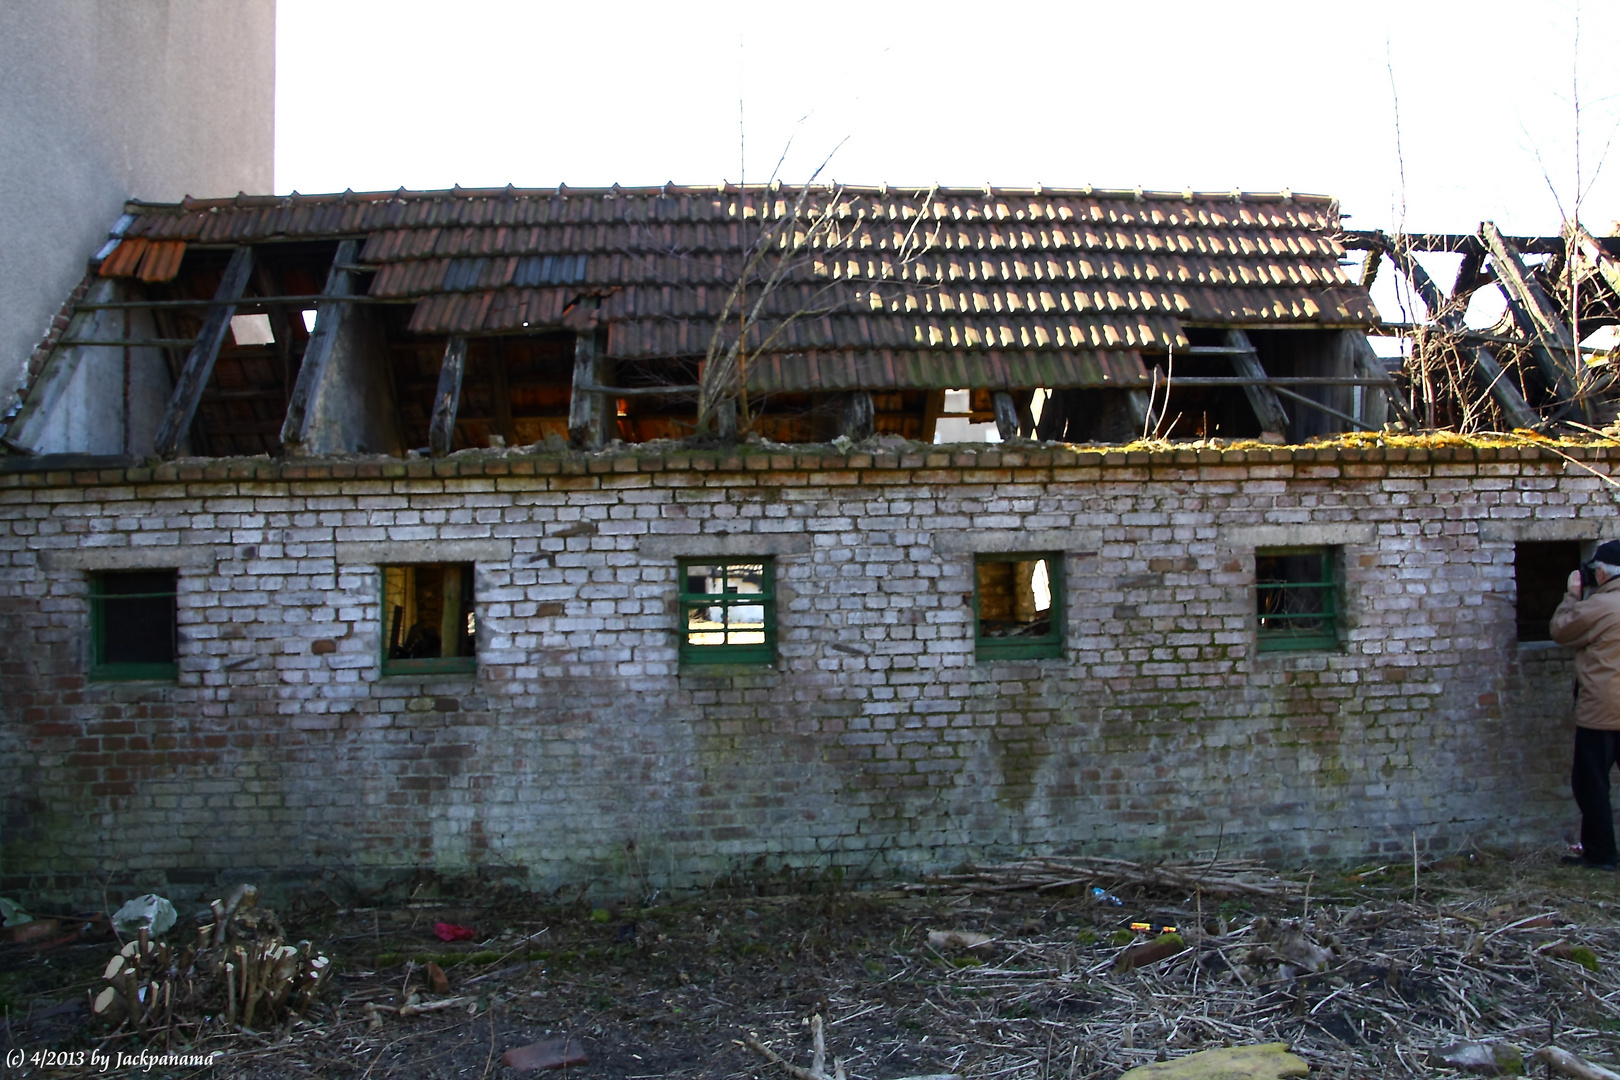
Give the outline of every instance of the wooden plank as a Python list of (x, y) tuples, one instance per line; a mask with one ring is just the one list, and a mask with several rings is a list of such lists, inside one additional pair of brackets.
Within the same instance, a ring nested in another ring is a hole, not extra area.
[(435, 457), (445, 456), (452, 450), (466, 355), (466, 338), (454, 335), (448, 341), (441, 368), (429, 430), (429, 446), (431, 455)]
[(351, 261), (358, 247), (358, 241), (349, 240), (340, 242), (322, 294), (322, 300), (316, 304), (317, 317), (287, 407), (281, 433), (282, 444), (290, 454), (301, 453), (306, 440), (314, 405), (324, 381), (341, 324), (348, 310), (348, 303), (336, 298), (347, 297), (353, 290), (353, 274), (340, 266)]
[[(1481, 232), (1492, 258), (1498, 282), (1509, 300), (1509, 309), (1521, 329), (1533, 338), (1531, 351), (1560, 404), (1577, 403), (1578, 368), (1574, 343), (1556, 308), (1524, 264), (1518, 250), (1510, 239), (1502, 235), (1492, 221), (1482, 223)], [(1590, 413), (1581, 400), (1580, 405), (1583, 414)]]
[[(1286, 435), (1289, 422), (1288, 416), (1273, 388), (1261, 382), (1246, 383), (1243, 388), (1263, 431)], [(1239, 329), (1227, 330), (1225, 337), (1227, 346), (1237, 351), (1232, 356), (1233, 366), (1241, 378), (1264, 381), (1269, 378), (1247, 334)]]
[(235, 248), (214, 298), (225, 303), (211, 309), (203, 323), (198, 338), (182, 368), (154, 441), (154, 451), (160, 458), (171, 459), (177, 454), (181, 438), (190, 427), (212, 371), (236, 307), (227, 301), (240, 298), (245, 290), (253, 265), (252, 248), (246, 245)]

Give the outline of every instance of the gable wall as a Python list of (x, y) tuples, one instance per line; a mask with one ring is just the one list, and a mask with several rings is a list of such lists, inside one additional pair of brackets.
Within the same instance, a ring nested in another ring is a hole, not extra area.
[[(33, 895), (97, 895), (108, 872), (117, 887), (171, 889), (247, 879), (292, 885), (332, 868), (357, 881), (428, 864), (446, 872), (493, 866), (534, 886), (595, 879), (609, 889), (698, 883), (731, 868), (795, 866), (894, 876), (1017, 851), (1367, 857), (1424, 848), (1552, 843), (1574, 818), (1566, 788), (1570, 665), (1562, 649), (1514, 643), (1513, 538), (1615, 536), (1606, 451), (1529, 449), (1187, 450), (1151, 453), (943, 448), (861, 453), (459, 455), (445, 461), (209, 462), (94, 473), (0, 474), (0, 887)], [(676, 663), (674, 558), (700, 534), (724, 551), (777, 550), (779, 668), (683, 672)], [(477, 559), (481, 666), (477, 678), (378, 678), (380, 560)], [(1068, 545), (1065, 658), (979, 665), (971, 637), (972, 550), (1041, 531)], [(181, 676), (178, 685), (86, 683), (87, 569), (180, 565)], [(1345, 647), (1330, 654), (1255, 653), (1252, 547), (1287, 535), (1344, 546)]]

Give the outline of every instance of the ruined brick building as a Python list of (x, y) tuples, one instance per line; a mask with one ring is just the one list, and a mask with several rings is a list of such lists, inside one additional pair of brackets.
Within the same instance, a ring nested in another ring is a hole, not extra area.
[[(415, 868), (485, 869), (526, 882), (691, 883), (740, 866), (895, 874), (1017, 851), (1251, 852), (1276, 858), (1547, 841), (1571, 814), (1562, 787), (1570, 667), (1544, 625), (1580, 546), (1617, 533), (1603, 447), (1407, 446), (1372, 436), (1409, 407), (1366, 339), (1379, 322), (1363, 283), (1346, 276), (1338, 208), (1324, 197), (1083, 190), (718, 188), (409, 192), (130, 203), (39, 349), (0, 437), (0, 860), (5, 888), (71, 896), (104, 879), (174, 891), (250, 874), (289, 883), (332, 868), (361, 881)], [(994, 425), (1000, 442), (937, 442)]]

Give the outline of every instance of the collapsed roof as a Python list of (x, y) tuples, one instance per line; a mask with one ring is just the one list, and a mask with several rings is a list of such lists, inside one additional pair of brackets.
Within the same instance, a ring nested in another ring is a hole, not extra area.
[[(881, 432), (932, 440), (947, 390), (968, 390), (965, 418), (997, 421), (1004, 436), (1120, 439), (1143, 431), (1210, 434), (1300, 436), (1383, 423), (1368, 388), (1390, 385), (1364, 338), (1379, 320), (1363, 283), (1345, 275), (1338, 206), (1325, 196), (1104, 190), (748, 186), (353, 193), (131, 203), (39, 352), (2, 438), (11, 453), (232, 454), (353, 451), (398, 453), (566, 439), (581, 445), (750, 429), (782, 442)], [(262, 315), (258, 330), (244, 330), (241, 315)]]

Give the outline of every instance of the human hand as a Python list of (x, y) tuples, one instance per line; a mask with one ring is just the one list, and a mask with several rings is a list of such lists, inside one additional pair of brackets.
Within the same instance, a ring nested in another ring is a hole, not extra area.
[(1566, 589), (1569, 595), (1574, 598), (1579, 599), (1582, 592), (1582, 578), (1581, 573), (1578, 569), (1571, 572), (1567, 580)]

